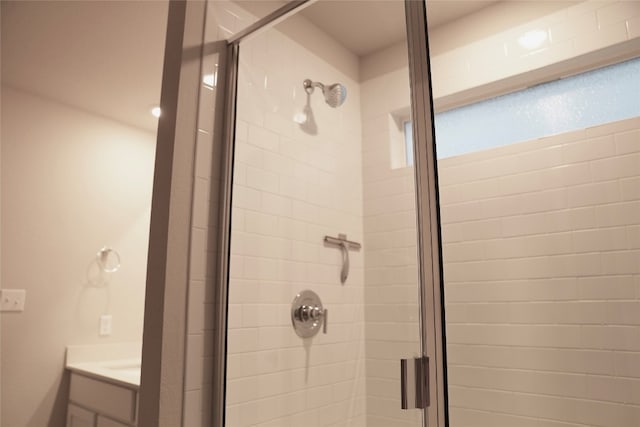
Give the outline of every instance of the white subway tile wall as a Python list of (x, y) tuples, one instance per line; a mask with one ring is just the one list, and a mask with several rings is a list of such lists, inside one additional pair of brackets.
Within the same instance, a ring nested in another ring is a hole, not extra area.
[[(270, 30), (242, 43), (239, 74), (231, 248), (232, 268), (229, 289), (229, 314), (226, 424), (231, 427), (250, 426), (326, 425), (365, 426), (364, 251), (351, 251), (349, 278), (343, 286), (340, 282), (341, 256), (339, 248), (323, 245), (324, 236), (346, 233), (349, 239), (361, 242), (363, 238), (360, 115), (360, 97), (358, 84), (277, 30)], [(315, 290), (329, 312), (327, 333), (305, 340), (298, 337), (291, 326), (291, 304), (296, 294), (305, 289)], [(309, 97), (301, 84), (306, 78), (327, 83), (341, 82), (348, 87), (348, 98), (343, 106), (333, 109), (326, 104), (319, 88)], [(309, 103), (317, 126), (317, 135), (308, 134), (293, 119)]]
[[(592, 426), (631, 427), (640, 425), (640, 377), (632, 361), (640, 361), (640, 234), (640, 195), (636, 185), (640, 176), (640, 117), (580, 131), (458, 157), (439, 161), (442, 209), (450, 409), (452, 426)], [(582, 166), (585, 170), (580, 179), (557, 172)], [(524, 174), (513, 167), (519, 157), (529, 159)], [(635, 135), (635, 142), (616, 152), (613, 141), (631, 141)], [(494, 190), (489, 194), (476, 191), (479, 187)], [(459, 197), (446, 197), (452, 189)], [(557, 153), (561, 153), (562, 162), (554, 160)]]
[[(497, 32), (456, 48), (448, 50), (433, 57), (431, 63), (434, 86), (433, 91), (436, 99), (478, 87), (508, 77), (517, 75), (581, 55), (636, 39), (640, 36), (640, 2), (635, 0), (612, 1), (598, 1), (588, 0), (565, 8), (553, 13), (503, 31)], [(532, 49), (524, 48), (518, 39), (530, 31), (543, 32), (547, 38), (538, 46)], [(456, 39), (457, 35), (449, 32), (448, 24), (433, 29), (437, 39), (450, 38)], [(486, 26), (487, 14), (477, 14), (478, 21), (469, 20), (470, 33), (474, 32), (472, 25)], [(435, 45), (434, 50), (443, 51)]]

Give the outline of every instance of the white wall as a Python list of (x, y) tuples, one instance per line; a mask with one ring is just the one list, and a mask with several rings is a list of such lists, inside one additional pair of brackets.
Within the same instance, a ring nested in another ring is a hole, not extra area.
[[(155, 143), (155, 135), (89, 113), (4, 86), (2, 90), (2, 258), (2, 284), (4, 288), (27, 289), (25, 312), (2, 314), (2, 424), (8, 426), (63, 426), (68, 386), (63, 374), (65, 346), (69, 344), (85, 344), (141, 340), (151, 191)], [(95, 253), (106, 244), (120, 252), (122, 268), (110, 277), (109, 286), (97, 287), (90, 285), (95, 273)], [(98, 323), (100, 314), (113, 314), (113, 334), (109, 337), (98, 337)]]

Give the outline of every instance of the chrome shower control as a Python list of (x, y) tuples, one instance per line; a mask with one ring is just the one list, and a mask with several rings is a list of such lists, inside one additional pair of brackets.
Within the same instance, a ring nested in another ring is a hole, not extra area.
[(303, 338), (307, 338), (315, 336), (318, 332), (322, 324), (323, 331), (326, 335), (327, 329), (327, 310), (323, 308), (322, 303), (318, 295), (314, 292), (310, 290), (304, 290), (295, 297), (292, 303), (291, 318), (294, 329), (297, 335)]

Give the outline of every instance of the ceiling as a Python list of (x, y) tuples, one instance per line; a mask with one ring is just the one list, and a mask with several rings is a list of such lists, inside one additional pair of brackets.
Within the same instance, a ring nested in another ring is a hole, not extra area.
[[(364, 56), (402, 41), (406, 38), (406, 31), (404, 11), (404, 0), (368, 0), (364, 1), (318, 1), (305, 9), (300, 13), (352, 52), (359, 56)], [(429, 28), (433, 28), (460, 18), (497, 2), (482, 0), (465, 1), (459, 0), (429, 0), (427, 4), (427, 15)], [(367, 16), (362, 16), (365, 11)]]
[(159, 105), (168, 1), (11, 1), (1, 0), (1, 70), (3, 83), (82, 109), (115, 119), (121, 122), (156, 132), (157, 120), (149, 112), (151, 106)]
[[(159, 104), (168, 4), (168, 0), (140, 1), (13, 1), (1, 0), (1, 69), (2, 83), (34, 93), (53, 100), (117, 120), (155, 133), (158, 121), (149, 113), (152, 107)], [(404, 38), (404, 22), (402, 0), (386, 0), (334, 1), (319, 1), (304, 10), (304, 15), (356, 54), (363, 55), (392, 44)], [(488, 1), (430, 0), (427, 4), (430, 26), (441, 25), (494, 2)], [(261, 3), (263, 12), (270, 1), (272, 10), (283, 2), (269, 0), (235, 0), (249, 10), (252, 3)]]

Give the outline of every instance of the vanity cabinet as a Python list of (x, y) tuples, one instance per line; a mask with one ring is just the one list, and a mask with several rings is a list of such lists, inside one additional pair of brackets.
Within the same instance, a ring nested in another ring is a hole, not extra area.
[(99, 379), (72, 372), (69, 399), (67, 422), (67, 427), (135, 427), (137, 421), (138, 393), (137, 388), (111, 382), (107, 379)]
[(67, 427), (95, 427), (96, 423), (96, 415), (95, 413), (82, 408), (70, 403), (67, 410)]

